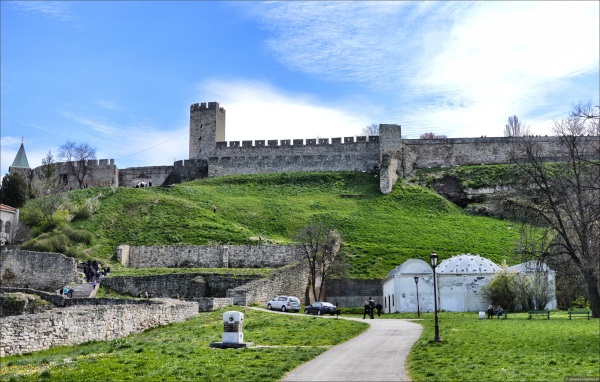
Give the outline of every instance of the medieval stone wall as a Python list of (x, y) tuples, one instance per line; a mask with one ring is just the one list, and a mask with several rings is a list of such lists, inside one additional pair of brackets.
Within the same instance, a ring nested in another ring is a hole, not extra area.
[(151, 300), (143, 304), (88, 306), (77, 306), (55, 309), (44, 313), (0, 318), (0, 326), (2, 337), (0, 344), (0, 357), (42, 350), (59, 345), (73, 345), (95, 340), (99, 341), (110, 340), (126, 336), (133, 333), (140, 333), (150, 328), (174, 322), (181, 322), (198, 315), (198, 303), (174, 300)]
[[(515, 148), (518, 143), (523, 138), (505, 137), (485, 138), (460, 138), (425, 140), (420, 139), (402, 140), (402, 162), (404, 175), (410, 175), (418, 168), (433, 168), (453, 166), (510, 163), (510, 151)], [(560, 160), (562, 154), (560, 142), (558, 137), (538, 137), (534, 139), (541, 145), (543, 157), (547, 160)]]
[(380, 279), (335, 279), (327, 281), (326, 300), (339, 306), (348, 307), (358, 307), (363, 306), (364, 301), (367, 301), (370, 296), (378, 303), (383, 304), (383, 287)]
[(217, 297), (221, 298), (226, 297), (228, 289), (243, 285), (261, 277), (254, 275), (231, 275), (196, 273), (179, 273), (177, 274), (168, 274), (145, 276), (113, 276), (105, 277), (101, 282), (101, 286), (105, 286), (115, 290), (120, 293), (135, 296), (143, 295), (146, 291), (152, 297), (178, 297), (184, 299), (197, 299), (205, 297)]
[(2, 247), (0, 251), (0, 284), (4, 287), (29, 288), (38, 289), (46, 291), (54, 291), (59, 289), (68, 284), (77, 280), (77, 262), (74, 258), (68, 257), (58, 253), (37, 252), (22, 250), (18, 247)]
[(368, 137), (360, 136), (340, 138), (307, 139), (305, 144), (304, 139), (284, 140), (272, 140), (242, 141), (218, 142), (214, 155), (208, 158), (208, 177), (238, 174), (254, 174), (279, 172), (322, 171), (378, 171), (379, 161), (379, 137)]
[(147, 268), (151, 267), (178, 268), (184, 267), (191, 268), (278, 268), (297, 261), (303, 256), (298, 245), (227, 245), (205, 246), (131, 246), (121, 245), (117, 253), (117, 258), (123, 265), (134, 268)]
[(168, 165), (166, 166), (157, 166), (135, 167), (121, 169), (118, 171), (119, 185), (123, 187), (133, 187), (137, 185), (141, 182), (148, 184), (151, 182), (153, 186), (161, 186), (174, 169), (174, 165)]

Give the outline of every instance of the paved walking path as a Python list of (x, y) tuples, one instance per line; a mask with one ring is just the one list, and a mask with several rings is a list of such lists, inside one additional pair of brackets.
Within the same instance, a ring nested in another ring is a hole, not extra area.
[(81, 284), (77, 284), (77, 285), (73, 287), (73, 298), (88, 298), (94, 289), (93, 284), (91, 283), (83, 283)]
[[(406, 357), (412, 346), (420, 336), (422, 331), (421, 325), (407, 320), (393, 319), (376, 319), (345, 318), (340, 315), (340, 318), (359, 321), (370, 324), (370, 328), (358, 336), (332, 348), (310, 361), (293, 370), (284, 377), (283, 381), (289, 382), (296, 381), (300, 382), (325, 381), (329, 382), (338, 381), (410, 381), (405, 366)], [(333, 319), (329, 316), (324, 316), (319, 319)]]

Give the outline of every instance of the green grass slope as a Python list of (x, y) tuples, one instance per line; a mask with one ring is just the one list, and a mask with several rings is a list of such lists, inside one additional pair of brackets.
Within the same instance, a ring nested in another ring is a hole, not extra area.
[[(87, 249), (88, 255), (103, 259), (110, 258), (119, 244), (138, 245), (201, 245), (225, 243), (236, 244), (256, 243), (259, 235), (270, 242), (289, 243), (295, 232), (312, 219), (322, 220), (338, 228), (344, 244), (351, 252), (352, 276), (360, 278), (382, 278), (393, 268), (409, 258), (421, 258), (427, 260), (430, 252), (434, 249), (442, 259), (463, 253), (479, 254), (498, 263), (505, 259), (512, 264), (511, 255), (518, 233), (511, 222), (470, 215), (431, 191), (420, 186), (397, 184), (389, 195), (382, 195), (379, 190), (379, 179), (371, 174), (350, 172), (306, 173), (231, 176), (200, 180), (168, 187), (100, 189), (77, 190), (70, 194), (73, 204), (83, 203), (87, 199), (101, 194), (99, 209), (91, 217), (71, 223), (74, 229), (93, 232), (97, 238)], [(213, 204), (217, 205), (217, 213), (213, 213)]]

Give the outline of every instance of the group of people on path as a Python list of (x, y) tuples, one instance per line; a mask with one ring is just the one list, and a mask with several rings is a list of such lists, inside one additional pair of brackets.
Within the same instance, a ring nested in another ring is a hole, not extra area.
[(98, 282), (100, 279), (100, 277), (104, 277), (110, 275), (110, 267), (106, 266), (105, 268), (102, 268), (102, 265), (97, 263), (97, 261), (88, 260), (84, 265), (83, 269), (87, 282), (93, 282), (91, 281)]
[(374, 311), (377, 310), (377, 313), (379, 317), (383, 308), (382, 304), (377, 303), (377, 305), (374, 300), (370, 297), (369, 296), (369, 300), (364, 302), (364, 307), (363, 318), (364, 320), (366, 316), (368, 316), (372, 319), (374, 319)]

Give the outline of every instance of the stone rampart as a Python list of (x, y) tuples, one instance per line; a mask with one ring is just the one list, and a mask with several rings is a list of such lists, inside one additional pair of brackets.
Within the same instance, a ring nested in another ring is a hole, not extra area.
[(228, 147), (225, 142), (217, 142), (217, 148), (212, 156), (208, 158), (208, 176), (212, 177), (217, 176), (239, 174), (258, 174), (262, 173), (311, 171), (378, 171), (379, 161), (379, 137), (347, 137), (343, 138), (332, 138), (330, 144), (329, 139), (307, 139), (305, 145), (303, 139), (274, 141), (254, 141), (230, 142)]
[(326, 300), (339, 306), (350, 307), (358, 307), (363, 306), (364, 301), (371, 297), (378, 303), (383, 304), (383, 287), (380, 279), (334, 279), (327, 282), (326, 296)]
[(45, 291), (54, 291), (59, 289), (68, 284), (77, 280), (77, 261), (73, 258), (68, 257), (58, 253), (37, 252), (22, 250), (18, 247), (3, 247), (0, 251), (0, 284), (4, 287), (27, 288), (37, 289)]
[(306, 290), (309, 275), (305, 263), (299, 263), (278, 269), (270, 278), (258, 279), (247, 283), (238, 287), (227, 290), (227, 297), (233, 298), (235, 305), (249, 305), (253, 303), (258, 303), (263, 307), (272, 298), (277, 295), (290, 295), (298, 297), (305, 305), (307, 301)]
[(254, 275), (230, 275), (195, 273), (180, 273), (178, 274), (168, 274), (145, 276), (110, 276), (103, 279), (101, 285), (115, 290), (120, 293), (135, 296), (143, 295), (146, 291), (152, 297), (176, 297), (193, 300), (206, 297), (226, 297), (227, 289), (238, 287), (261, 277)]
[(162, 267), (169, 268), (278, 268), (298, 261), (303, 256), (298, 245), (265, 245), (227, 245), (205, 246), (132, 246), (120, 245), (117, 254), (117, 258), (123, 265), (134, 268)]
[(120, 169), (118, 173), (119, 181), (119, 185), (123, 187), (134, 187), (141, 182), (145, 182), (147, 184), (152, 184), (152, 186), (158, 186), (162, 185), (172, 172), (174, 168), (173, 164), (164, 166), (157, 166), (135, 167)]
[(135, 333), (140, 333), (150, 328), (174, 322), (182, 322), (198, 314), (198, 303), (166, 299), (168, 300), (151, 300), (143, 304), (126, 305), (78, 306), (56, 309), (45, 313), (8, 317), (0, 319), (2, 338), (0, 345), (0, 357), (42, 350), (59, 345), (73, 345), (95, 340), (99, 341), (110, 340), (122, 337)]
[[(524, 138), (504, 137), (484, 138), (455, 138), (426, 140), (420, 139), (402, 140), (402, 163), (404, 175), (410, 175), (418, 168), (433, 168), (453, 166), (491, 164), (501, 164), (510, 163), (510, 151), (516, 147)], [(533, 139), (541, 145), (542, 155), (546, 160), (559, 160), (563, 155), (559, 137), (537, 137)]]

